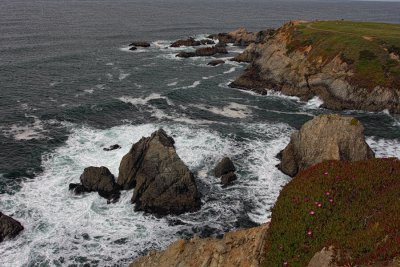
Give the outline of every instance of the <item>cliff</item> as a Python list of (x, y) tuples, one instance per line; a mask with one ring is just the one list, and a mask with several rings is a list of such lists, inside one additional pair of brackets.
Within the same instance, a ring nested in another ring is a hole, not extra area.
[(132, 267), (138, 267), (183, 266), (197, 266), (230, 267), (234, 266), (243, 267), (254, 267), (259, 266), (264, 257), (265, 249), (265, 238), (268, 227), (268, 223), (258, 227), (226, 233), (222, 239), (208, 238), (203, 239), (196, 237), (188, 241), (182, 240), (177, 241), (168, 247), (166, 250), (158, 252), (152, 252), (148, 255), (138, 259), (129, 266)]
[(336, 110), (347, 109), (355, 109), (373, 111), (381, 111), (386, 109), (394, 113), (400, 113), (400, 25), (339, 21), (317, 21), (313, 22), (295, 21), (286, 24), (277, 30), (273, 36), (269, 36), (262, 42), (256, 45), (249, 46), (245, 52), (246, 55), (251, 55), (250, 64), (242, 76), (231, 83), (231, 87), (253, 90), (262, 94), (266, 93), (266, 89), (278, 90), (287, 95), (296, 96), (306, 100), (314, 96), (320, 97), (324, 102), (325, 107)]

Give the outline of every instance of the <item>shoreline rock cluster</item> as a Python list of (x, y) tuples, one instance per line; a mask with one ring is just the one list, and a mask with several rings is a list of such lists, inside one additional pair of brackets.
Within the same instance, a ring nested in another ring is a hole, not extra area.
[(10, 217), (0, 212), (0, 243), (6, 240), (11, 239), (17, 236), (24, 228), (21, 224), (21, 223)]

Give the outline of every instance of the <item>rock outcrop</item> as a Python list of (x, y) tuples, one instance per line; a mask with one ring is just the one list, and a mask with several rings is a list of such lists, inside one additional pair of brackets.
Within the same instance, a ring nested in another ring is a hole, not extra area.
[(217, 177), (221, 177), (221, 182), (223, 186), (227, 186), (237, 179), (237, 177), (235, 173), (236, 169), (233, 163), (229, 157), (224, 157), (217, 165), (214, 170), (214, 175)]
[(111, 146), (107, 148), (103, 148), (104, 151), (110, 151), (118, 149), (122, 148), (121, 147), (121, 146), (117, 144), (113, 144), (115, 145), (111, 145)]
[(123, 189), (130, 189), (134, 187), (132, 201), (135, 205), (135, 210), (141, 210), (159, 215), (174, 214), (195, 211), (199, 209), (201, 204), (200, 197), (193, 174), (178, 156), (174, 146), (174, 140), (166, 134), (164, 130), (160, 129), (152, 134), (151, 137), (143, 138), (140, 141), (133, 145), (129, 153), (124, 156), (120, 164), (119, 171), (119, 176), (117, 182)]
[(213, 66), (217, 66), (225, 63), (225, 61), (223, 60), (214, 60), (210, 61), (207, 65)]
[(110, 172), (108, 168), (104, 167), (91, 167), (84, 168), (84, 173), (80, 176), (80, 184), (70, 184), (69, 189), (74, 191), (77, 195), (86, 192), (98, 192), (100, 196), (101, 196), (109, 200), (117, 201), (120, 195), (120, 187), (115, 181), (114, 175)]
[(209, 39), (195, 40), (194, 38), (190, 37), (191, 38), (178, 40), (173, 43), (172, 43), (170, 47), (174, 47), (189, 46), (194, 46), (207, 45), (211, 45), (216, 43), (214, 41)]
[(205, 47), (196, 49), (195, 52), (181, 52), (176, 55), (176, 57), (188, 58), (189, 57), (208, 56), (212, 56), (218, 54), (227, 54), (228, 52), (226, 48), (224, 47), (216, 46), (212, 46), (214, 47)]
[(150, 43), (143, 41), (134, 41), (136, 42), (132, 42), (129, 46), (140, 47), (146, 47), (144, 48), (150, 47)]
[(302, 126), (300, 130), (292, 134), (290, 142), (286, 148), (280, 154), (281, 162), (278, 167), (286, 174), (290, 176), (295, 176), (298, 172), (323, 161), (328, 160), (335, 160), (356, 161), (374, 158), (374, 153), (365, 141), (364, 134), (364, 128), (358, 120), (352, 117), (347, 117), (336, 115), (321, 115), (309, 121)]
[(230, 267), (234, 266), (241, 267), (256, 267), (261, 266), (265, 251), (265, 238), (269, 225), (265, 224), (258, 227), (226, 233), (222, 239), (207, 238), (203, 239), (196, 237), (188, 241), (182, 240), (177, 241), (168, 247), (166, 250), (158, 252), (151, 252), (149, 255), (136, 259), (129, 267), (150, 267), (171, 266), (169, 267), (188, 266), (217, 267)]
[(237, 55), (233, 58), (232, 57), (231, 61), (240, 62), (244, 62), (249, 63), (251, 62), (259, 56), (255, 48), (256, 48), (256, 44), (250, 44), (243, 52)]
[[(351, 60), (347, 60), (339, 51), (337, 55), (328, 57), (313, 50), (318, 44), (307, 44), (307, 40), (300, 44), (294, 41), (294, 27), (304, 22), (290, 22), (281, 27), (272, 37), (264, 38), (265, 42), (247, 48), (243, 55), (238, 56), (237, 61), (246, 61), (250, 58), (251, 64), (240, 77), (230, 84), (231, 87), (251, 90), (263, 94), (270, 90), (276, 90), (291, 96), (297, 96), (304, 100), (317, 96), (324, 101), (323, 107), (336, 110), (353, 109), (372, 111), (381, 111), (386, 109), (394, 113), (400, 113), (400, 88), (386, 86), (383, 78), (383, 82), (368, 88), (363, 81), (368, 77), (355, 75), (355, 70)], [(246, 55), (256, 55), (250, 57)]]
[(8, 216), (0, 212), (0, 243), (5, 240), (14, 238), (15, 237), (25, 228), (19, 222)]

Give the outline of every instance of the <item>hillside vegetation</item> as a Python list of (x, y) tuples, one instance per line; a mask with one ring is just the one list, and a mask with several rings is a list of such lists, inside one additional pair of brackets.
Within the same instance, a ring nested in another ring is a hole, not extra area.
[(347, 266), (354, 266), (391, 262), (400, 252), (400, 160), (393, 158), (388, 159), (375, 159), (356, 162), (330, 161), (318, 164), (300, 173), (283, 189), (272, 212), (272, 218), (267, 238), (267, 258), (264, 266), (306, 266), (314, 254), (324, 247), (334, 246), (340, 253), (339, 264)]
[(323, 61), (328, 62), (339, 54), (342, 60), (352, 67), (354, 74), (351, 78), (350, 82), (359, 86), (372, 89), (376, 86), (382, 86), (392, 88), (400, 88), (400, 25), (379, 23), (365, 22), (337, 21), (316, 21), (296, 24), (293, 29), (292, 40), (287, 46), (288, 53), (298, 49), (309, 49), (308, 60), (311, 62)]

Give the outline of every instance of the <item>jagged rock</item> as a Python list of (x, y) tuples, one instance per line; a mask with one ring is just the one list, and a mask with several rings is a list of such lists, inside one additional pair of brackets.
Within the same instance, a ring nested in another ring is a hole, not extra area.
[(200, 196), (193, 175), (177, 154), (174, 145), (174, 140), (166, 134), (164, 130), (160, 129), (152, 134), (151, 137), (143, 138), (133, 146), (128, 154), (123, 157), (119, 168), (120, 172), (117, 183), (124, 189), (135, 187), (132, 198), (136, 210), (141, 210), (159, 215), (174, 214), (179, 214), (185, 212), (198, 210), (200, 207)]
[(302, 126), (300, 130), (292, 134), (290, 142), (286, 148), (281, 153), (281, 163), (278, 165), (281, 171), (290, 176), (295, 176), (298, 172), (323, 161), (328, 160), (337, 160), (356, 161), (374, 158), (374, 153), (365, 141), (364, 132), (364, 128), (358, 120), (352, 117), (346, 117), (338, 115), (321, 115), (309, 121)]
[(117, 144), (113, 144), (115, 145), (111, 145), (111, 146), (107, 148), (103, 148), (104, 151), (110, 151), (118, 149), (122, 148), (121, 147), (121, 146)]
[(259, 55), (256, 50), (256, 44), (250, 44), (243, 52), (235, 56), (235, 57), (231, 59), (231, 61), (240, 62), (244, 62), (249, 63), (259, 56)]
[(140, 257), (130, 264), (130, 267), (148, 267), (171, 266), (191, 266), (214, 267), (230, 267), (234, 266), (249, 267), (260, 267), (265, 257), (266, 245), (266, 237), (269, 226), (267, 223), (257, 227), (230, 232), (226, 233), (222, 239), (208, 238), (203, 238), (195, 237), (188, 241), (184, 240), (179, 240), (170, 245), (166, 250), (157, 252), (153, 251), (146, 256)]
[(8, 216), (7, 216), (1, 212), (0, 213), (0, 242), (4, 241), (5, 240), (13, 238), (19, 234), (24, 228), (19, 222)]
[(133, 42), (128, 46), (143, 47), (150, 47), (150, 43), (142, 41), (135, 41), (137, 42)]
[(226, 62), (223, 60), (212, 60), (214, 61), (210, 61), (207, 65), (214, 66), (221, 65), (219, 64), (223, 64)]
[(216, 166), (214, 169), (214, 174), (216, 177), (220, 177), (225, 174), (236, 171), (236, 169), (233, 163), (229, 157), (224, 157)]
[(119, 185), (115, 181), (114, 175), (105, 167), (86, 167), (83, 173), (80, 177), (81, 184), (70, 184), (69, 189), (74, 191), (77, 195), (86, 192), (92, 192), (94, 191), (99, 193), (99, 195), (109, 200), (115, 201), (119, 198), (120, 194), (120, 189)]
[(129, 48), (130, 51), (134, 51), (137, 50), (137, 47), (133, 46)]

